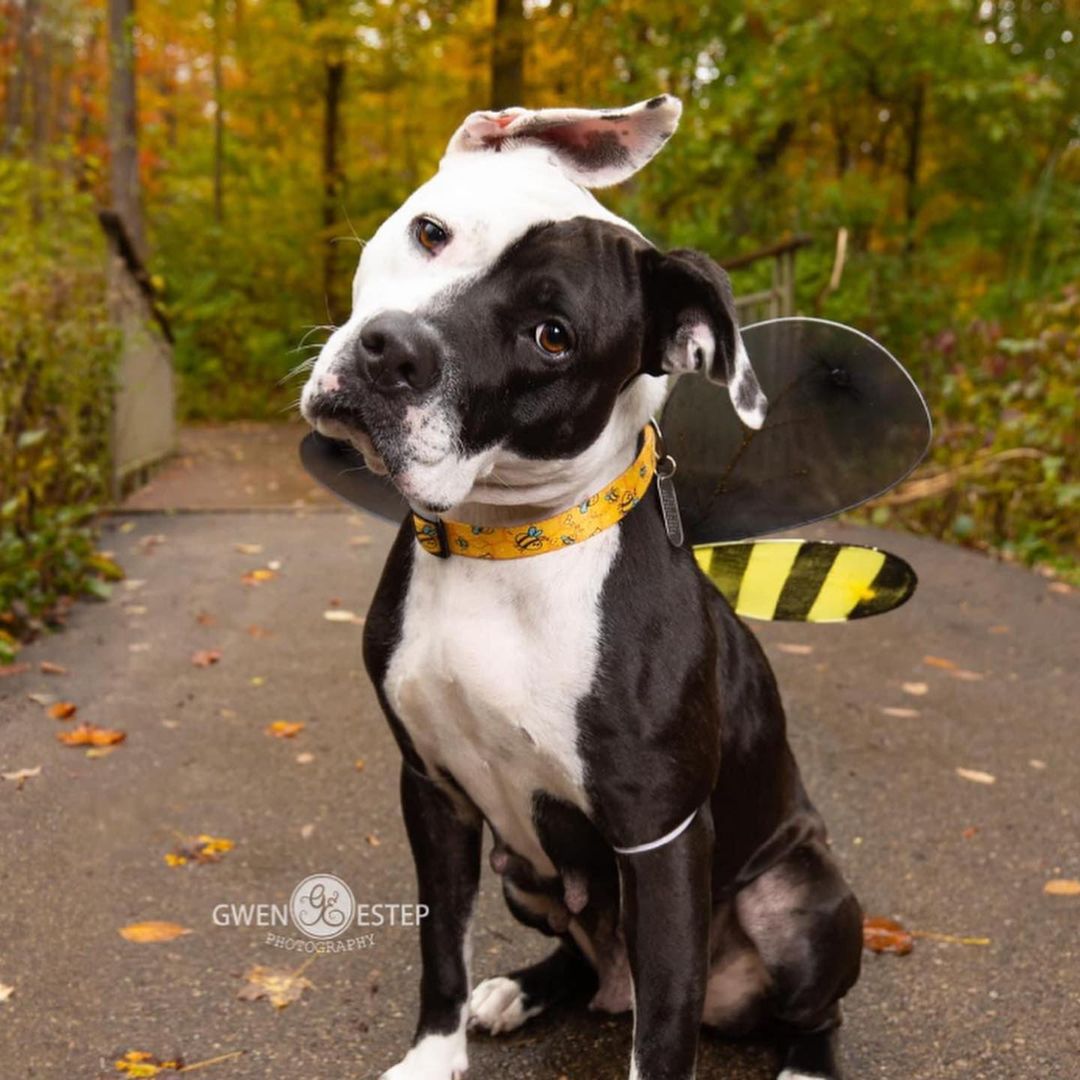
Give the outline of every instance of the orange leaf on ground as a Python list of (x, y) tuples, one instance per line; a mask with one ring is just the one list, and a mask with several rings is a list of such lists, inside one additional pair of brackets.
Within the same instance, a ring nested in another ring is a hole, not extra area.
[(121, 731), (102, 728), (88, 723), (83, 723), (71, 730), (57, 733), (57, 739), (68, 746), (92, 746), (96, 747), (109, 746), (122, 742), (126, 737), (126, 733)]
[(270, 723), (265, 729), (266, 733), (278, 738), (291, 738), (298, 734), (305, 726), (305, 722), (292, 722), (281, 720)]
[(222, 655), (220, 651), (215, 649), (201, 649), (192, 654), (191, 663), (197, 667), (206, 668), (218, 663)]
[(923, 664), (945, 670), (955, 670), (958, 666), (956, 663), (948, 659), (929, 655), (923, 656)]
[(74, 716), (77, 711), (77, 707), (74, 703), (65, 701), (58, 701), (51, 705), (48, 710), (49, 716), (57, 720), (67, 720)]
[(221, 857), (235, 846), (232, 840), (201, 834), (195, 837), (184, 837), (176, 848), (164, 856), (166, 863), (174, 867), (185, 865), (189, 863), (203, 864), (221, 861)]
[(250, 571), (242, 576), (242, 580), (244, 584), (255, 586), (271, 580), (276, 577), (276, 572), (268, 568), (261, 568)]
[(863, 929), (863, 939), (864, 947), (875, 953), (889, 953), (899, 955), (907, 955), (913, 950), (913, 936), (898, 922), (886, 917), (868, 917), (864, 918)]
[(256, 965), (247, 972), (244, 977), (248, 985), (242, 988), (237, 995), (241, 1000), (251, 1001), (266, 999), (276, 1008), (281, 1009), (300, 999), (305, 989), (314, 989), (313, 984), (301, 975), (307, 964), (294, 971), (277, 969)]
[(122, 937), (129, 941), (137, 943), (156, 943), (172, 941), (180, 937), (194, 932), (174, 922), (152, 920), (128, 925), (123, 927), (118, 931)]
[(204, 611), (200, 611), (195, 617), (197, 622), (203, 626), (214, 626), (217, 622), (216, 617), (211, 613)]
[(151, 1080), (165, 1071), (180, 1072), (183, 1067), (182, 1062), (179, 1058), (166, 1060), (162, 1060), (147, 1052), (141, 1051), (128, 1051), (122, 1058), (114, 1062), (114, 1066), (117, 1071), (134, 1080)]
[(1053, 879), (1046, 882), (1043, 889), (1044, 893), (1048, 895), (1059, 896), (1080, 896), (1080, 880), (1070, 879)]
[(50, 661), (42, 660), (39, 665), (39, 669), (42, 674), (65, 675), (68, 673), (67, 669), (61, 665), (54, 663)]
[(272, 637), (274, 632), (256, 624), (252, 624), (247, 628), (247, 632), (253, 639), (262, 639)]

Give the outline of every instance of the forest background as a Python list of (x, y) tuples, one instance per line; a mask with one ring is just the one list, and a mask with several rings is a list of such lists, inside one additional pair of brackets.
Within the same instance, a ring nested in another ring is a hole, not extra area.
[[(168, 0), (0, 0), (0, 616), (14, 635), (72, 592), (98, 588), (88, 514), (106, 498), (108, 412), (117, 342), (104, 299), (105, 246), (96, 211), (111, 206), (125, 221), (174, 334), (182, 414), (187, 421), (284, 417), (295, 399), (298, 384), (280, 381), (346, 312), (357, 243), (436, 167), (448, 137), (468, 111), (511, 104), (618, 106), (665, 91), (680, 95), (687, 107), (679, 134), (639, 178), (601, 197), (661, 245), (692, 245), (723, 261), (802, 233), (813, 240), (797, 257), (796, 308), (863, 328), (903, 360), (925, 392), (937, 423), (933, 454), (901, 498), (874, 506), (871, 518), (977, 547), (1077, 580), (1078, 439), (1077, 374), (1080, 361), (1080, 14), (1076, 0), (754, 0), (684, 3), (650, 0)], [(766, 261), (733, 274), (737, 293), (767, 285)]]

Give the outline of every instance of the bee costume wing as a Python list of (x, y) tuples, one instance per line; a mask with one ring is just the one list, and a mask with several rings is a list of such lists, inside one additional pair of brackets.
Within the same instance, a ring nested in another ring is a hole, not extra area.
[(411, 510), (397, 490), (387, 479), (372, 472), (368, 469), (361, 454), (348, 443), (329, 438), (312, 430), (300, 442), (300, 457), (303, 467), (321, 485), (346, 502), (376, 516), (399, 524)]
[(754, 372), (769, 402), (765, 423), (756, 431), (741, 425), (725, 389), (697, 376), (678, 377), (659, 418), (667, 450), (678, 464), (675, 483), (687, 540), (692, 546), (745, 539), (807, 524), (852, 508), (887, 491), (911, 472), (928, 449), (932, 428), (926, 403), (908, 373), (886, 350), (861, 332), (829, 321), (799, 317), (761, 322), (741, 331)]

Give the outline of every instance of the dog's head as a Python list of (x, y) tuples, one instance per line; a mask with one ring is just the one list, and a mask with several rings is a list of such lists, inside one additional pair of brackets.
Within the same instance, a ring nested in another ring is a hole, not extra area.
[(586, 189), (619, 183), (641, 168), (672, 136), (682, 109), (677, 99), (665, 96), (613, 111), (515, 109), (471, 115), (454, 135), (436, 176), (418, 189), (376, 232), (364, 249), (354, 283), (352, 315), (327, 341), (304, 389), (301, 405), (305, 417), (326, 435), (352, 440), (375, 471), (386, 472), (418, 511), (443, 513), (464, 502), (538, 506), (564, 495), (570, 461), (586, 477), (625, 449), (664, 397), (667, 373), (697, 371), (726, 384), (741, 419), (755, 428), (763, 421), (765, 402), (741, 344), (728, 277), (708, 257), (694, 251), (659, 252), (628, 223), (605, 209)]

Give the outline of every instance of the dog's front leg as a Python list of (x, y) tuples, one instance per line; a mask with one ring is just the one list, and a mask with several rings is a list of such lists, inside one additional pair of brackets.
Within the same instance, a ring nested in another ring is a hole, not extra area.
[(420, 1015), (412, 1048), (401, 1062), (383, 1074), (382, 1080), (459, 1080), (467, 1070), (466, 1033), (469, 993), (469, 933), (480, 873), (482, 820), (472, 807), (451, 798), (437, 785), (404, 764), (400, 786), (405, 823), (416, 867), (420, 902), (429, 912), (420, 925), (422, 970)]
[(711, 904), (712, 824), (707, 805), (680, 836), (657, 850), (618, 855), (624, 908), (624, 924), (634, 989), (634, 1037), (630, 1080), (693, 1080), (707, 977)]

